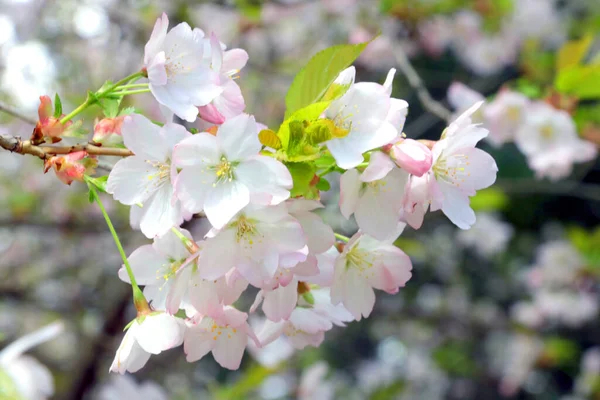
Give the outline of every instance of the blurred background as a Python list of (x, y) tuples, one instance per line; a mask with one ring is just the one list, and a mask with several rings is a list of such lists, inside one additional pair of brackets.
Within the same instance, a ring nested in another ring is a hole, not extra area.
[[(52, 173), (43, 174), (41, 160), (0, 151), (0, 347), (58, 318), (66, 323), (65, 333), (29, 353), (53, 372), (56, 399), (335, 399), (600, 399), (600, 164), (595, 160), (577, 164), (569, 175), (555, 181), (538, 178), (514, 143), (496, 147), (483, 142), (482, 147), (493, 155), (499, 166), (498, 183), (471, 199), (479, 221), (470, 231), (461, 231), (439, 212), (427, 214), (422, 230), (406, 229), (397, 243), (414, 262), (413, 278), (395, 297), (379, 292), (372, 317), (328, 332), (323, 346), (295, 352), (282, 340), (261, 350), (249, 349), (239, 372), (220, 369), (210, 356), (190, 365), (179, 348), (156, 356), (138, 373), (125, 377), (110, 376), (108, 370), (127, 323), (135, 316), (129, 286), (116, 278), (121, 260), (97, 206), (89, 205), (84, 184), (63, 185)], [(490, 99), (506, 87), (568, 110), (582, 138), (597, 145), (600, 141), (600, 104), (592, 97), (572, 104), (573, 97), (555, 92), (556, 57), (568, 41), (600, 33), (600, 2), (593, 0), (294, 0), (266, 1), (0, 0), (0, 101), (35, 119), (40, 96), (60, 93), (65, 111), (84, 101), (87, 90), (99, 88), (106, 79), (118, 79), (141, 68), (143, 49), (158, 15), (167, 12), (172, 26), (181, 21), (215, 34), (231, 48), (242, 47), (251, 56), (239, 79), (249, 113), (274, 130), (283, 119), (285, 94), (294, 76), (316, 51), (335, 44), (366, 41), (381, 33), (357, 60), (357, 81), (383, 82), (389, 68), (398, 68), (394, 52), (406, 54), (432, 96), (454, 111), (446, 95), (452, 82), (461, 82)], [(393, 97), (406, 99), (411, 107), (404, 130), (408, 137), (437, 140), (447, 123), (425, 109), (400, 70), (394, 83)], [(129, 227), (128, 210), (107, 197), (103, 200), (129, 253), (147, 240)], [(351, 235), (357, 227), (338, 213), (335, 179), (331, 191), (323, 194), (323, 217), (339, 232)], [(33, 126), (0, 112), (0, 133), (28, 137)], [(161, 115), (153, 98), (145, 93), (125, 100), (148, 115)], [(198, 238), (207, 230), (200, 218), (184, 226)], [(588, 58), (600, 78), (597, 39)], [(85, 126), (92, 132), (96, 109), (84, 114)], [(253, 298), (241, 299), (245, 310)]]

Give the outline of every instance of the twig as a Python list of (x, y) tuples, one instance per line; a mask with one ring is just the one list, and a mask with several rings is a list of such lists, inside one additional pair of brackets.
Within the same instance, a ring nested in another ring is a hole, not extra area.
[(28, 140), (23, 141), (20, 138), (9, 135), (0, 135), (0, 146), (6, 150), (24, 155), (28, 154), (36, 156), (43, 160), (47, 159), (51, 156), (61, 154), (68, 154), (80, 151), (85, 151), (91, 155), (100, 155), (126, 157), (133, 155), (130, 150), (122, 148), (100, 147), (89, 143), (70, 146), (56, 146), (34, 145)]
[(405, 76), (410, 86), (416, 91), (418, 99), (429, 112), (446, 121), (450, 121), (452, 114), (443, 104), (433, 99), (423, 82), (408, 58), (400, 46), (395, 46), (393, 50), (395, 58), (399, 68)]
[(2, 102), (0, 102), (0, 111), (1, 111), (21, 120), (28, 123), (32, 125), (36, 125), (37, 121), (36, 120), (25, 115), (16, 110), (12, 107)]

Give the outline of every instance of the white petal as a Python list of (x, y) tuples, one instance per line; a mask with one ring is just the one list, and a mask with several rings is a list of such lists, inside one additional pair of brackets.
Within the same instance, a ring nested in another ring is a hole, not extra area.
[(263, 306), (263, 310), (268, 319), (275, 322), (289, 318), (296, 305), (298, 297), (297, 288), (297, 280), (294, 280), (284, 287), (280, 286), (274, 290), (265, 292)]
[(217, 183), (207, 195), (204, 204), (204, 209), (210, 222), (215, 228), (220, 229), (232, 219), (235, 214), (236, 214), (248, 204), (250, 200), (249, 191), (247, 187), (240, 182), (233, 180), (234, 181), (221, 182)]
[(261, 145), (258, 139), (258, 134), (257, 125), (254, 117), (247, 114), (240, 114), (240, 115), (229, 119), (223, 123), (217, 132), (217, 140), (221, 149), (225, 154), (229, 161), (240, 161), (251, 156), (258, 154), (261, 148)]
[(183, 341), (184, 331), (183, 321), (176, 317), (168, 315), (164, 313), (160, 313), (155, 315), (148, 315), (144, 320), (135, 334), (136, 339), (140, 346), (147, 352), (153, 354), (158, 354), (165, 350), (181, 345)]
[(153, 123), (147, 118), (139, 114), (133, 114), (125, 117), (121, 130), (125, 146), (137, 156), (145, 160), (151, 160), (164, 162), (171, 150), (164, 140), (160, 132), (161, 128)]
[(353, 169), (345, 172), (340, 178), (340, 199), (339, 201), (340, 211), (347, 220), (355, 211), (358, 203), (360, 190), (362, 185), (362, 183), (359, 178), (359, 174), (357, 170)]
[(236, 232), (232, 229), (226, 229), (219, 232), (216, 236), (205, 241), (198, 263), (198, 273), (201, 278), (211, 280), (217, 279), (223, 276), (232, 268), (236, 267), (239, 259), (239, 250), (236, 241)]
[(363, 172), (360, 178), (361, 181), (366, 182), (371, 182), (377, 180), (383, 179), (395, 166), (393, 161), (385, 154), (381, 152), (375, 152), (371, 153), (371, 157), (368, 165)]
[(173, 163), (178, 167), (183, 167), (195, 165), (214, 165), (218, 163), (221, 156), (218, 147), (216, 138), (210, 134), (205, 132), (201, 132), (187, 138), (176, 145), (173, 151)]
[[(134, 274), (136, 282), (141, 285), (152, 285), (160, 283), (158, 279), (161, 278), (158, 273), (163, 264), (166, 260), (157, 253), (151, 245), (144, 245), (135, 250), (128, 258), (128, 260)], [(125, 282), (130, 283), (129, 278), (123, 266), (119, 271), (119, 278)]]
[(184, 351), (186, 355), (186, 360), (189, 362), (194, 362), (199, 360), (214, 348), (216, 341), (212, 340), (214, 335), (209, 332), (206, 332), (198, 328), (188, 328), (185, 333), (184, 346)]
[(143, 202), (154, 193), (157, 188), (155, 181), (158, 173), (157, 169), (141, 158), (137, 156), (133, 156), (118, 161), (112, 170), (107, 181), (107, 191), (112, 194), (115, 200), (127, 205), (132, 205)]
[(447, 185), (443, 185), (444, 198), (442, 208), (442, 210), (447, 217), (457, 226), (462, 229), (468, 229), (475, 223), (476, 219), (474, 211), (470, 207), (469, 198), (459, 190), (452, 187), (448, 188)]
[(239, 329), (237, 333), (233, 333), (221, 335), (217, 338), (215, 347), (212, 352), (215, 359), (222, 367), (232, 370), (235, 370), (239, 368), (247, 342), (247, 335)]
[(173, 189), (170, 184), (165, 184), (153, 194), (143, 205), (143, 215), (140, 222), (140, 230), (149, 238), (166, 233), (172, 226), (178, 226), (183, 222), (183, 218), (179, 201), (173, 202)]

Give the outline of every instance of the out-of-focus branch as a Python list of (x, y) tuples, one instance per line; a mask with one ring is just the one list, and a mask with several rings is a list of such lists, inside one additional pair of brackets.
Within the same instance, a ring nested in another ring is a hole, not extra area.
[(420, 77), (403, 50), (400, 46), (394, 46), (393, 50), (395, 59), (397, 63), (398, 67), (405, 76), (409, 84), (416, 92), (419, 100), (424, 108), (441, 119), (447, 121), (451, 120), (452, 113), (441, 103), (432, 98)]
[(34, 119), (30, 117), (23, 114), (12, 107), (2, 102), (0, 102), (0, 111), (1, 111), (14, 117), (19, 119), (32, 125), (36, 125), (37, 121)]
[(91, 155), (100, 155), (126, 157), (133, 155), (130, 150), (121, 148), (100, 147), (89, 143), (70, 146), (56, 146), (34, 145), (28, 140), (23, 141), (20, 138), (9, 135), (0, 135), (0, 145), (3, 149), (23, 155), (28, 154), (36, 156), (43, 160), (55, 155), (64, 154), (68, 154), (80, 151), (85, 151)]

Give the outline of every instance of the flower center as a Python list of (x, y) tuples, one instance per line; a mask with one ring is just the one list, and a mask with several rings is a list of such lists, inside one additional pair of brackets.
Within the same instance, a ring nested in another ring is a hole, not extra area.
[(511, 106), (507, 108), (507, 112), (506, 113), (507, 117), (510, 121), (515, 122), (519, 121), (521, 118), (521, 110), (519, 107), (515, 106)]
[(364, 272), (369, 269), (373, 266), (373, 255), (369, 252), (360, 248), (356, 244), (346, 253), (346, 268), (355, 268), (362, 272)]
[(213, 185), (215, 187), (218, 183), (231, 182), (234, 178), (234, 173), (235, 167), (238, 163), (231, 162), (226, 159), (225, 156), (222, 156), (218, 164), (212, 167), (217, 178)]
[(152, 166), (155, 170), (153, 174), (148, 175), (148, 179), (154, 182), (156, 186), (159, 186), (166, 182), (170, 182), (170, 178), (171, 170), (170, 160), (167, 160), (167, 162), (161, 162), (149, 160), (145, 161)]
[(156, 273), (156, 279), (164, 279), (166, 284), (173, 276), (176, 275), (179, 268), (185, 261), (185, 259), (180, 260), (176, 260), (171, 258), (167, 264), (163, 264), (160, 269)]
[(211, 325), (210, 332), (214, 335), (212, 339), (216, 341), (219, 337), (226, 333), (227, 337), (227, 338), (231, 339), (233, 334), (237, 334), (237, 329), (232, 327), (228, 325), (218, 325), (213, 319), (213, 324)]
[(258, 237), (258, 241), (261, 242), (263, 237), (259, 232), (256, 225), (256, 221), (247, 218), (246, 216), (242, 215), (237, 220), (233, 222), (230, 226), (236, 229), (236, 239), (237, 243), (244, 242), (248, 245), (252, 246), (256, 237)]
[(459, 187), (461, 183), (465, 182), (466, 177), (469, 177), (471, 174), (467, 168), (470, 164), (468, 155), (453, 154), (449, 163), (448, 158), (441, 155), (433, 166), (433, 170), (435, 177), (438, 182), (442, 181), (450, 184)]
[(547, 124), (540, 129), (540, 133), (543, 139), (550, 140), (554, 135), (554, 129), (551, 125)]

